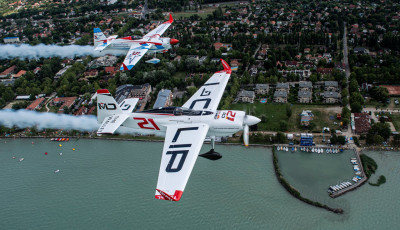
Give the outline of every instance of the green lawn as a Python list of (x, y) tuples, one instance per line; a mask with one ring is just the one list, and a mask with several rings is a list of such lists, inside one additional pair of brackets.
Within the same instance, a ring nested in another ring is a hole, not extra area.
[(393, 114), (392, 112), (391, 119), (392, 117), (392, 122), (397, 132), (399, 132), (400, 130), (400, 114)]
[(174, 77), (181, 78), (185, 78), (186, 74), (186, 72), (177, 72), (172, 76)]
[(287, 104), (263, 104), (257, 102), (253, 104), (232, 104), (230, 109), (235, 110), (239, 110), (246, 111), (252, 115), (256, 116), (263, 120), (263, 121), (258, 124), (258, 130), (275, 131), (281, 131), (281, 122), (288, 122), (288, 131), (306, 131), (308, 130), (300, 126), (300, 118), (299, 114), (304, 110), (311, 110), (315, 116), (313, 121), (315, 125), (314, 131), (322, 131), (322, 127), (327, 127), (335, 129), (339, 129), (339, 124), (334, 125), (334, 122), (340, 123), (338, 121), (329, 119), (329, 116), (334, 116), (335, 118), (337, 113), (325, 110), (330, 106), (316, 105), (304, 105), (296, 104), (291, 106), (292, 110), (292, 114), (289, 119), (287, 115), (286, 108)]

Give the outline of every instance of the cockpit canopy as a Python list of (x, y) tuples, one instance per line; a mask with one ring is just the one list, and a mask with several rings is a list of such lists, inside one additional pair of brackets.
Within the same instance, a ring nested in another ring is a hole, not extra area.
[(209, 111), (195, 110), (182, 107), (162, 107), (158, 108), (149, 110), (141, 111), (144, 113), (148, 113), (167, 114), (172, 114), (176, 116), (182, 116), (180, 115), (191, 116), (197, 116), (213, 114), (213, 112)]

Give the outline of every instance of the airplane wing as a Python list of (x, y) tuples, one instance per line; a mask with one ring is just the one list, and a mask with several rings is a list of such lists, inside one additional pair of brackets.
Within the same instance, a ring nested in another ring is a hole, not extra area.
[(122, 66), (120, 68), (121, 71), (126, 70), (131, 70), (136, 63), (141, 59), (150, 48), (151, 46), (151, 44), (144, 44), (140, 45), (136, 43), (134, 43), (130, 48), (124, 61), (123, 62)]
[(123, 113), (125, 114), (120, 114), (109, 116), (106, 117), (100, 127), (97, 132), (97, 134), (113, 134), (121, 125), (129, 116), (130, 115)]
[(184, 123), (186, 124), (168, 125), (167, 128), (159, 174), (155, 197), (157, 199), (175, 201), (179, 201), (181, 197), (203, 143), (209, 128), (207, 124)]
[(105, 40), (103, 40), (104, 42), (100, 44), (95, 47), (95, 51), (101, 51), (103, 50), (110, 45), (113, 41), (114, 40), (118, 37), (118, 35), (114, 35), (109, 37)]
[(109, 44), (110, 43), (105, 43), (107, 42), (100, 44), (99, 45), (95, 47), (95, 51), (101, 51), (105, 49)]
[(136, 105), (139, 100), (139, 98), (129, 98), (124, 100), (119, 104), (119, 105), (121, 109), (123, 112), (124, 113), (132, 113), (132, 112)]
[(221, 58), (222, 65), (223, 63), (224, 70), (216, 72), (187, 102), (182, 106), (184, 107), (196, 110), (201, 110), (205, 109), (210, 110), (216, 110), (218, 106), (223, 94), (231, 73), (231, 69), (229, 65)]
[(162, 34), (167, 30), (174, 20), (173, 19), (171, 13), (169, 16), (169, 20), (163, 23), (156, 28), (154, 29), (144, 36), (143, 35), (143, 39), (150, 39), (147, 41), (149, 41), (153, 38), (157, 37), (161, 37)]

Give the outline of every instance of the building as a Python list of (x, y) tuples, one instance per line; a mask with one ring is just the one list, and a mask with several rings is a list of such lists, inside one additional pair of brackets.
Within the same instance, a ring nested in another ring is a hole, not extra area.
[(336, 81), (325, 81), (324, 83), (324, 87), (325, 91), (338, 91), (338, 82)]
[(287, 103), (288, 97), (288, 93), (285, 91), (275, 91), (274, 94), (274, 102), (279, 103)]
[(77, 98), (78, 97), (61, 97), (59, 98), (54, 98), (51, 103), (51, 104), (55, 106), (59, 106), (60, 108), (58, 112), (58, 113), (62, 113), (64, 112), (64, 108), (67, 107), (69, 110), (74, 105)]
[(171, 90), (165, 89), (161, 89), (163, 90), (159, 91), (156, 101), (153, 107), (153, 109), (163, 107), (168, 107), (172, 105), (173, 94), (172, 94)]
[(308, 81), (301, 81), (303, 82), (299, 82), (299, 91), (312, 91), (313, 85), (312, 87), (312, 82)]
[(23, 70), (21, 70), (16, 74), (12, 75), (12, 77), (16, 79), (19, 78), (25, 74), (26, 74), (27, 71)]
[(365, 48), (361, 47), (357, 47), (355, 48), (354, 49), (354, 53), (357, 54), (368, 54), (369, 52), (369, 50)]
[(354, 113), (354, 118), (355, 128), (354, 132), (357, 134), (365, 134), (369, 131), (371, 127), (369, 114), (367, 113)]
[(150, 86), (148, 83), (141, 85), (133, 85), (129, 84), (123, 85), (117, 88), (116, 93), (115, 99), (119, 105), (124, 99), (129, 98), (139, 98), (139, 100), (136, 107), (137, 107), (137, 111), (143, 111), (148, 101), (149, 96), (151, 92), (151, 84)]
[(301, 103), (312, 103), (312, 92), (310, 91), (298, 91), (298, 101)]
[(64, 68), (57, 72), (54, 78), (55, 79), (59, 79), (68, 69), (72, 67), (72, 65), (67, 65), (69, 66), (65, 66)]
[(304, 111), (300, 114), (301, 118), (300, 123), (302, 126), (308, 127), (311, 123), (311, 120), (312, 122), (314, 116), (313, 115), (311, 111), (309, 110), (302, 110)]
[(38, 98), (29, 105), (26, 109), (29, 110), (40, 110), (43, 105), (45, 101), (45, 98), (41, 97), (42, 98)]
[(390, 96), (400, 96), (400, 86), (390, 85), (381, 85), (378, 87), (383, 87), (387, 89), (389, 93)]
[(5, 37), (3, 40), (5, 44), (9, 44), (18, 43), (20, 42), (19, 37)]
[(243, 102), (254, 103), (255, 94), (254, 91), (251, 91), (241, 90), (238, 95), (237, 97), (237, 101), (239, 102)]
[(269, 85), (267, 84), (256, 84), (255, 90), (255, 94), (258, 95), (263, 95), (268, 94), (269, 90)]
[(0, 74), (0, 78), (6, 78), (11, 77), (12, 74), (14, 74), (17, 68), (16, 65), (14, 65), (10, 67), (5, 70), (1, 73)]
[(303, 146), (313, 146), (313, 134), (309, 133), (302, 133), (300, 139), (300, 145)]
[(328, 75), (332, 73), (333, 72), (333, 68), (317, 68), (317, 73), (320, 73), (322, 75)]
[(278, 83), (277, 83), (276, 87), (276, 91), (283, 91), (288, 93), (289, 91), (289, 83), (284, 83), (280, 82)]
[(324, 99), (324, 103), (334, 104), (335, 103), (339, 103), (341, 98), (341, 95), (337, 92), (325, 91), (323, 95)]

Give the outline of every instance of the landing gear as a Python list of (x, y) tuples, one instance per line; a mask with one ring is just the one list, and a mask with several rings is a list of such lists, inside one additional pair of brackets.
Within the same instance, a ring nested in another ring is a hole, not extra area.
[(199, 155), (200, 156), (210, 160), (217, 160), (223, 157), (222, 156), (220, 153), (214, 151), (215, 143), (215, 138), (214, 136), (212, 137), (211, 138), (212, 149), (209, 151), (203, 154)]

